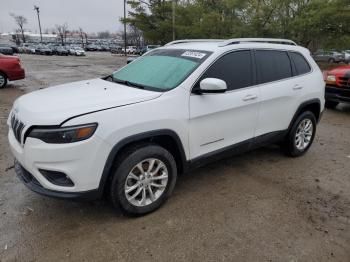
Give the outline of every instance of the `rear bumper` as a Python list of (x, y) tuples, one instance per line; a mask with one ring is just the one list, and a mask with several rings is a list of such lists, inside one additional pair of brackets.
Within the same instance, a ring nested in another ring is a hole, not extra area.
[(345, 103), (350, 103), (350, 87), (348, 88), (340, 88), (332, 86), (327, 85), (325, 91), (325, 97), (326, 101), (331, 101)]
[(34, 192), (43, 195), (56, 198), (70, 199), (83, 200), (95, 200), (101, 198), (101, 192), (98, 190), (93, 190), (81, 192), (63, 192), (51, 190), (44, 188), (35, 177), (22, 167), (19, 162), (15, 159), (15, 171), (20, 180), (25, 184), (25, 186)]

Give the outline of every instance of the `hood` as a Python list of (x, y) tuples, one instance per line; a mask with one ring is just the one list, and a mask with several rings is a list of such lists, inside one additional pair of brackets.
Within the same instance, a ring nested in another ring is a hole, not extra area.
[(99, 79), (92, 80), (80, 81), (39, 90), (22, 96), (14, 102), (13, 110), (19, 119), (26, 125), (59, 125), (67, 119), (79, 115), (110, 108), (123, 106), (150, 100), (155, 99), (163, 94), (159, 92), (148, 91), (127, 86)]
[(345, 73), (350, 73), (350, 65), (346, 65), (344, 66), (340, 66), (328, 71), (328, 74), (333, 74), (339, 76), (347, 74)]
[(0, 60), (6, 60), (4, 59), (9, 60), (19, 60), (19, 57), (14, 55), (12, 56), (8, 55), (4, 55), (0, 54)]

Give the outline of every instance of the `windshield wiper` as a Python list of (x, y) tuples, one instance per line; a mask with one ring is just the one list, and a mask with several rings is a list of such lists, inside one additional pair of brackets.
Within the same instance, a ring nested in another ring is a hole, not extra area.
[(135, 83), (125, 80), (123, 80), (115, 78), (112, 77), (113, 81), (117, 83), (123, 84), (131, 87), (137, 87), (135, 88), (145, 89), (145, 86), (140, 84)]

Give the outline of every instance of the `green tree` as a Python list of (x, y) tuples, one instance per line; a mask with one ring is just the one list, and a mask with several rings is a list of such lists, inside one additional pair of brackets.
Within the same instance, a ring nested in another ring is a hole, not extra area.
[[(350, 5), (349, 0), (177, 0), (176, 5), (176, 23), (175, 30), (177, 39), (194, 38), (223, 38), (246, 37), (275, 37), (292, 39), (304, 46), (314, 49), (321, 47), (336, 48), (349, 48), (350, 22)], [(131, 8), (128, 19), (124, 22), (139, 28), (147, 42), (163, 44), (172, 40), (172, 0), (150, 0), (146, 4), (136, 0), (128, 1)]]

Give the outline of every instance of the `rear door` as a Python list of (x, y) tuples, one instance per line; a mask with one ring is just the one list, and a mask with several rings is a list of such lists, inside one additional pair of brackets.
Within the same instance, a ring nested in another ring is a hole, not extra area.
[(254, 134), (258, 111), (259, 91), (258, 87), (254, 86), (254, 69), (252, 61), (252, 52), (249, 50), (241, 50), (226, 54), (213, 63), (197, 82), (195, 89), (199, 85), (200, 81), (206, 78), (217, 78), (225, 81), (227, 85), (228, 89), (225, 93), (209, 94), (205, 94), (199, 95), (193, 93), (190, 97), (190, 153), (192, 159), (200, 156), (244, 141), (248, 143), (249, 139), (253, 138)]
[(260, 92), (260, 106), (256, 132), (256, 137), (278, 131), (282, 131), (287, 129), (292, 118), (299, 104), (299, 99), (303, 86), (293, 77), (292, 64), (287, 51), (271, 50), (255, 50), (255, 58), (257, 69), (257, 76)]

